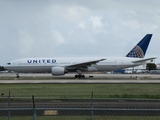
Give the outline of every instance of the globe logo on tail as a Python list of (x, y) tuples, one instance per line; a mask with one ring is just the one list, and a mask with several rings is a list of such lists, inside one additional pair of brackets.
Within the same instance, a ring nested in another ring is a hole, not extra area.
[(136, 58), (143, 58), (144, 56), (143, 50), (138, 46), (136, 45), (130, 52), (127, 56), (129, 57)]

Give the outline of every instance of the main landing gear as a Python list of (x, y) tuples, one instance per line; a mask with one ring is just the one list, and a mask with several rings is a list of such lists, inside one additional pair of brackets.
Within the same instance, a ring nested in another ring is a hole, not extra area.
[(75, 75), (75, 78), (80, 78), (78, 79), (82, 78), (85, 78), (85, 75)]
[(77, 69), (76, 72), (79, 74), (74, 76), (76, 77), (74, 78), (80, 78), (78, 79), (85, 78), (85, 75), (82, 75), (82, 74), (81, 70)]

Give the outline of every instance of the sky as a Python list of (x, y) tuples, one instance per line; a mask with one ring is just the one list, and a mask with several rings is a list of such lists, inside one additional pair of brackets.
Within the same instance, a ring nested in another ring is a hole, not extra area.
[(160, 42), (160, 0), (153, 0), (155, 1), (147, 0), (0, 0), (0, 56), (1, 54), (0, 66), (9, 61), (20, 58), (33, 57), (56, 57), (91, 56), (120, 57), (124, 56), (147, 34), (153, 34), (150, 44), (145, 57), (157, 57), (156, 63), (160, 63), (160, 54), (159, 50)]

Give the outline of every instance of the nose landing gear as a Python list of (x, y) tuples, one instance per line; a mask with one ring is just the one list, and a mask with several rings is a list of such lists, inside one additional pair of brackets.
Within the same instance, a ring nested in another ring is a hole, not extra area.
[(18, 72), (16, 75), (16, 78), (19, 78), (20, 77)]

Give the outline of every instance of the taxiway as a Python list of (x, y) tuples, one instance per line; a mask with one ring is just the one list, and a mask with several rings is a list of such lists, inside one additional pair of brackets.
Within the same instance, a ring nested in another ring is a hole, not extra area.
[[(86, 74), (86, 78), (84, 79), (76, 79), (74, 78), (74, 74), (67, 74), (64, 76), (51, 76), (51, 74), (43, 74), (45, 73), (39, 74), (20, 74), (21, 78), (17, 79), (16, 77), (15, 79), (15, 74), (11, 73), (1, 73), (0, 76), (0, 84), (16, 84), (25, 83), (29, 84), (44, 83), (50, 83), (55, 84), (59, 83), (60, 84), (68, 84), (73, 83), (77, 84), (81, 83), (85, 84), (89, 84), (94, 83), (92, 84), (101, 83), (109, 84), (116, 83), (114, 84), (128, 83), (132, 83), (136, 84), (141, 83), (147, 83), (151, 84), (152, 83), (159, 84), (160, 82), (160, 75), (158, 74)], [(24, 79), (21, 79), (22, 78)]]

